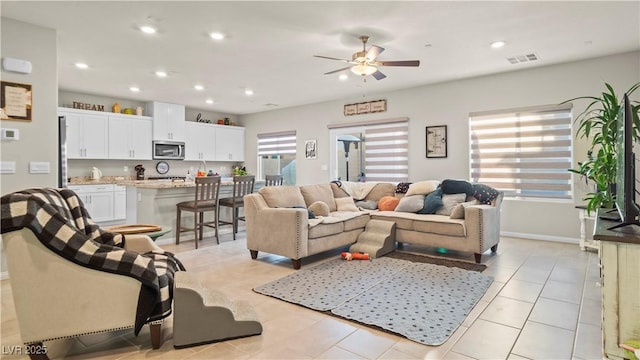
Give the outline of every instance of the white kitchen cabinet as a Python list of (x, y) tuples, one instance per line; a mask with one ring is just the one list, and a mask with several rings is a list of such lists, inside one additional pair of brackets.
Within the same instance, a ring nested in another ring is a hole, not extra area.
[(114, 215), (113, 220), (121, 220), (126, 219), (127, 212), (126, 209), (126, 187), (122, 186), (114, 185)]
[(245, 130), (243, 127), (229, 126), (216, 126), (215, 143), (215, 155), (217, 161), (244, 161)]
[(186, 134), (185, 123), (185, 106), (183, 105), (174, 104), (159, 102), (149, 102), (146, 106), (147, 114), (153, 117), (153, 140), (185, 141)]
[(146, 117), (127, 115), (109, 115), (109, 153), (109, 159), (152, 160), (152, 121), (150, 117)]
[(65, 116), (66, 122), (67, 158), (72, 159), (108, 159), (108, 116), (96, 112), (63, 108), (57, 112), (59, 116)]
[(96, 222), (114, 221), (114, 185), (110, 184), (106, 184), (102, 185), (74, 185), (67, 187), (75, 192), (79, 196), (91, 218)]
[(212, 161), (216, 160), (215, 153), (216, 148), (215, 144), (216, 138), (216, 126), (206, 123), (190, 122), (186, 122), (185, 160), (198, 161)]

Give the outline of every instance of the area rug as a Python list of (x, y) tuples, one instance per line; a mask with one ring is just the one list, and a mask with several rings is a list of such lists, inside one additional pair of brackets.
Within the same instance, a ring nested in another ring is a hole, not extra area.
[(418, 263), (385, 257), (368, 261), (346, 261), (339, 258), (333, 259), (313, 267), (304, 268), (280, 279), (254, 288), (256, 292), (320, 311), (329, 311), (335, 315), (389, 331), (426, 345), (440, 345), (457, 329), (494, 280), (478, 272), (424, 263)]
[(487, 265), (463, 261), (420, 254), (398, 251), (394, 251), (384, 256), (397, 259), (406, 260), (413, 262), (426, 263), (451, 267), (455, 267), (467, 270), (482, 272), (487, 269)]

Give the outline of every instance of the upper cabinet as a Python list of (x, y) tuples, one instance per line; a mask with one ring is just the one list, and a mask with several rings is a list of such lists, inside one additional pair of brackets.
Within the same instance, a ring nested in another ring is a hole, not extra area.
[(186, 129), (185, 156), (185, 160), (197, 161), (201, 160), (208, 161), (212, 161), (216, 160), (215, 153), (216, 126), (210, 124), (186, 121), (185, 123)]
[(243, 127), (229, 126), (216, 126), (215, 141), (215, 156), (217, 161), (244, 161), (245, 157), (244, 154), (245, 130)]
[(66, 120), (66, 132), (67, 158), (72, 159), (108, 159), (108, 116), (97, 113), (63, 108), (58, 111), (58, 116), (64, 116)]
[(153, 140), (162, 140), (185, 141), (186, 137), (185, 122), (185, 106), (183, 105), (174, 104), (159, 102), (149, 102), (146, 106), (146, 110), (147, 114), (153, 117)]
[(150, 118), (134, 117), (130, 115), (109, 115), (109, 155), (109, 159), (152, 160), (152, 122)]

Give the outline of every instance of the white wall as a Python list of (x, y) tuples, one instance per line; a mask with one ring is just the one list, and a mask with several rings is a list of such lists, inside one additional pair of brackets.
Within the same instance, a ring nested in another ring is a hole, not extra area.
[[(300, 155), (297, 165), (297, 183), (302, 184), (316, 183), (330, 180), (328, 171), (323, 171), (320, 165), (329, 164), (328, 124), (345, 123), (370, 119), (396, 118), (405, 116), (409, 118), (410, 182), (424, 179), (469, 178), (469, 165), (468, 116), (471, 112), (553, 104), (578, 96), (600, 94), (606, 81), (621, 93), (640, 80), (640, 52), (634, 52), (576, 62), (554, 65), (448, 82), (385, 93), (370, 94), (364, 98), (354, 98), (241, 116), (246, 128), (246, 154), (256, 154), (256, 134), (296, 129), (297, 133), (299, 155), (304, 153), (304, 139), (318, 139), (318, 160), (306, 160)], [(581, 204), (582, 190), (570, 202), (506, 200), (502, 209), (502, 232), (509, 234), (526, 234), (545, 239), (575, 241), (579, 236), (579, 223), (574, 204)], [(425, 126), (448, 125), (448, 157), (443, 159), (425, 159)], [(388, 111), (384, 113), (350, 116), (343, 116), (343, 108), (345, 104), (386, 98)], [(574, 145), (574, 162), (584, 161), (586, 152), (586, 143), (578, 139)], [(257, 159), (248, 155), (245, 163), (249, 172), (255, 172)], [(584, 108), (586, 102), (575, 102), (574, 115)]]

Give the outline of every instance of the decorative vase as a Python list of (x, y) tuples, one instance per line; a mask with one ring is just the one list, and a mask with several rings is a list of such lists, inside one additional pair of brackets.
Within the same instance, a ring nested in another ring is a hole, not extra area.
[(119, 103), (117, 102), (115, 103), (114, 104), (112, 108), (112, 112), (115, 113), (119, 113), (121, 112), (121, 108)]
[(229, 125), (230, 123), (230, 122), (229, 118), (224, 118), (224, 125)]
[(136, 115), (141, 116), (143, 115), (143, 108), (139, 106), (139, 107), (136, 108)]

